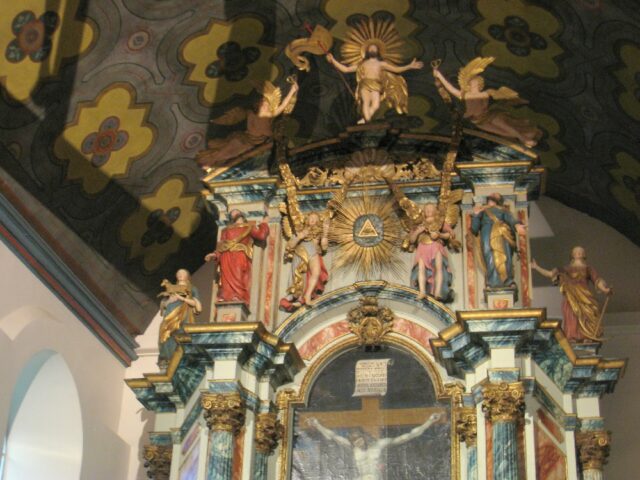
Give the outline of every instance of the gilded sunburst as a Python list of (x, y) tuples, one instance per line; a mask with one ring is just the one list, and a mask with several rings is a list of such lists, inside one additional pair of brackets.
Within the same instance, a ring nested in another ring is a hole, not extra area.
[(331, 234), (331, 240), (336, 246), (336, 253), (333, 263), (333, 267), (336, 271), (348, 269), (354, 269), (358, 277), (365, 279), (370, 279), (380, 275), (384, 272), (390, 272), (399, 276), (402, 272), (402, 265), (400, 244), (401, 240), (400, 225), (394, 209), (393, 199), (384, 197), (374, 197), (365, 195), (361, 197), (349, 198), (339, 205), (332, 223)]

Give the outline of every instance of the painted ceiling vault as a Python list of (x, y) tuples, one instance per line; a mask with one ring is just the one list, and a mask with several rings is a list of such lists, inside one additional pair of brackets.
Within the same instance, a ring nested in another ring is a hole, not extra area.
[[(410, 94), (409, 115), (401, 121), (405, 129), (449, 133), (447, 108), (440, 100), (427, 65), (431, 59), (442, 58), (441, 71), (453, 79), (459, 67), (478, 55), (497, 57), (485, 74), (488, 87), (507, 85), (531, 102), (516, 111), (538, 123), (545, 135), (536, 149), (548, 171), (546, 194), (608, 223), (640, 245), (640, 12), (635, 1), (481, 0), (474, 1), (362, 0), (188, 0), (25, 0), (2, 3), (0, 19), (0, 165), (107, 263), (126, 278), (126, 288), (147, 300), (149, 313), (160, 281), (180, 267), (196, 269), (215, 242), (215, 220), (202, 203), (202, 172), (193, 159), (209, 138), (225, 136), (234, 129), (208, 122), (236, 106), (249, 107), (257, 98), (255, 83), (267, 79), (287, 89), (285, 78), (296, 71), (282, 51), (289, 41), (308, 35), (304, 25), (324, 25), (336, 39), (335, 53), (349, 26), (366, 18), (393, 19), (407, 44), (406, 59), (421, 58), (428, 68), (406, 74)], [(301, 90), (297, 106), (286, 122), (286, 131), (296, 145), (336, 135), (357, 120), (353, 102), (336, 73), (322, 57), (314, 57), (310, 73), (298, 73)], [(130, 319), (129, 332), (142, 331), (152, 316)]]

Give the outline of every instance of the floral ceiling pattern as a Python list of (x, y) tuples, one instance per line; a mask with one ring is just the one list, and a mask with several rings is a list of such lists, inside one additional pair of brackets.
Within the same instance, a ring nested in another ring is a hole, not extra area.
[[(545, 134), (537, 149), (543, 164), (549, 168), (546, 194), (601, 219), (640, 244), (640, 159), (637, 154), (640, 131), (640, 11), (631, 0), (576, 0), (571, 2), (511, 0), (426, 1), (408, 0), (257, 0), (253, 1), (107, 0), (28, 0), (2, 3), (0, 19), (0, 163), (87, 244), (151, 298), (160, 280), (180, 267), (197, 268), (215, 240), (215, 223), (200, 199), (202, 173), (193, 158), (209, 138), (227, 135), (230, 127), (210, 124), (210, 120), (237, 106), (248, 107), (257, 100), (256, 83), (268, 79), (286, 88), (285, 77), (296, 72), (282, 51), (287, 42), (306, 35), (305, 25), (322, 24), (333, 34), (337, 49), (349, 25), (366, 18), (393, 19), (407, 44), (406, 59), (442, 59), (441, 71), (453, 78), (459, 67), (480, 54), (498, 57), (486, 73), (487, 86), (509, 85), (531, 102), (515, 112), (538, 123)], [(308, 74), (299, 74), (299, 101), (285, 129), (296, 144), (334, 136), (356, 120), (353, 103), (335, 71), (318, 56)], [(406, 126), (416, 131), (448, 132), (447, 107), (439, 100), (429, 69), (406, 74), (411, 95)]]

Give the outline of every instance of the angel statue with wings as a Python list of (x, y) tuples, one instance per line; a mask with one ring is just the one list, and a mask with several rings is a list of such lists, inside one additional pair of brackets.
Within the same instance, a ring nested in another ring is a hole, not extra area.
[(329, 210), (308, 213), (305, 217), (300, 210), (297, 198), (297, 180), (287, 164), (280, 164), (280, 172), (286, 186), (287, 196), (287, 202), (280, 205), (280, 209), (282, 216), (282, 230), (286, 240), (284, 261), (293, 263), (292, 281), (287, 290), (287, 294), (280, 301), (279, 305), (281, 310), (292, 313), (303, 305), (311, 304), (312, 300), (323, 293), (329, 277), (328, 271), (322, 259), (329, 246), (329, 238), (330, 216)]
[(258, 89), (262, 96), (251, 110), (240, 107), (232, 108), (220, 117), (210, 121), (217, 125), (228, 126), (235, 125), (246, 119), (246, 130), (235, 132), (224, 138), (217, 138), (208, 141), (208, 148), (198, 153), (196, 159), (201, 166), (206, 169), (217, 166), (230, 159), (237, 157), (270, 140), (273, 136), (272, 124), (274, 119), (282, 114), (289, 114), (295, 106), (297, 94), (299, 88), (296, 80), (293, 76), (286, 79), (292, 86), (283, 101), (281, 89), (275, 86), (269, 81), (264, 82), (263, 86)]
[(347, 37), (341, 48), (342, 62), (336, 60), (331, 53), (327, 53), (326, 57), (329, 63), (342, 73), (356, 73), (357, 88), (354, 95), (362, 116), (358, 123), (365, 123), (370, 121), (379, 108), (382, 100), (386, 101), (389, 107), (394, 109), (400, 114), (408, 114), (408, 90), (406, 81), (398, 74), (414, 69), (419, 69), (423, 68), (423, 62), (413, 59), (409, 64), (402, 66), (398, 64), (402, 61), (402, 50), (404, 46), (392, 21), (375, 21), (371, 19), (367, 22), (362, 22), (349, 30)]
[[(458, 77), (459, 89), (453, 86), (438, 69), (439, 62), (432, 63), (434, 76), (438, 79), (449, 93), (462, 101), (465, 108), (464, 117), (470, 120), (475, 126), (484, 131), (519, 141), (527, 147), (531, 148), (535, 146), (542, 136), (542, 131), (527, 120), (515, 117), (503, 109), (501, 105), (512, 104), (523, 104), (529, 102), (519, 97), (518, 93), (507, 87), (503, 86), (497, 89), (484, 89), (484, 81), (480, 74), (496, 59), (492, 57), (477, 57), (459, 70)], [(491, 105), (491, 100), (499, 102)]]
[(438, 203), (427, 203), (421, 208), (408, 198), (402, 192), (395, 184), (388, 182), (402, 212), (401, 221), (408, 233), (401, 246), (404, 250), (415, 253), (414, 265), (411, 274), (411, 286), (419, 291), (418, 298), (423, 300), (428, 295), (438, 300), (448, 303), (453, 301), (452, 278), (447, 249), (459, 251), (461, 246), (460, 242), (455, 239), (454, 229), (459, 217), (459, 208), (457, 204), (462, 198), (463, 190), (447, 191), (440, 195)]

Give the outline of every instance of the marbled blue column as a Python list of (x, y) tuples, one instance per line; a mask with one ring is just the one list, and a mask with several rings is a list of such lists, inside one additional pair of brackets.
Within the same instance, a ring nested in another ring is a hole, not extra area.
[(518, 480), (518, 459), (517, 436), (517, 425), (515, 421), (494, 421), (492, 430), (493, 432), (492, 444), (493, 460), (493, 480)]
[(268, 462), (269, 455), (262, 453), (256, 451), (255, 460), (253, 480), (267, 480)]
[(477, 480), (478, 465), (477, 462), (477, 447), (475, 443), (471, 445), (467, 444), (467, 449), (466, 447), (467, 455), (467, 480)]
[(207, 480), (231, 480), (233, 467), (233, 450), (234, 436), (232, 431), (222, 430), (212, 430), (210, 434), (211, 442), (208, 461), (207, 476)]

